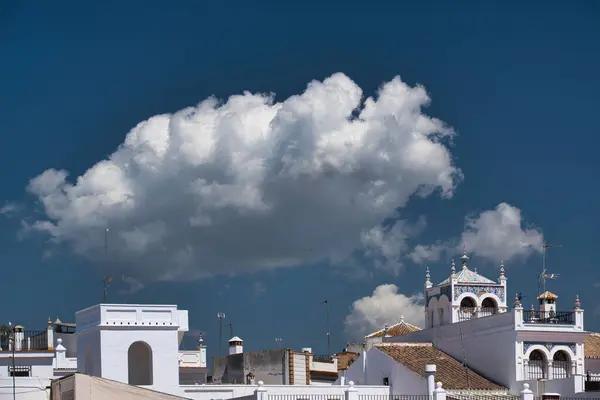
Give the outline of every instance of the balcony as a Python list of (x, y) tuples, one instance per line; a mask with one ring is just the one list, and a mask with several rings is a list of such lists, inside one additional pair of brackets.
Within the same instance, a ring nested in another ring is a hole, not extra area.
[(547, 311), (547, 312), (532, 310), (523, 310), (523, 323), (540, 324), (547, 324), (570, 325), (575, 325), (575, 313), (572, 311)]
[[(23, 330), (14, 332), (15, 340), (15, 346), (14, 351), (19, 352), (27, 352), (46, 351), (51, 350), (49, 347), (48, 334), (48, 330)], [(9, 351), (13, 351), (12, 344), (12, 340), (10, 337), (12, 333), (4, 332), (0, 337), (0, 351), (4, 352)]]
[(461, 307), (458, 311), (458, 320), (462, 322), (463, 321), (490, 316), (498, 313), (498, 309), (494, 307), (484, 307), (480, 308), (476, 307)]
[(600, 373), (592, 373), (588, 371), (586, 374), (585, 379), (585, 392), (599, 392), (600, 390)]

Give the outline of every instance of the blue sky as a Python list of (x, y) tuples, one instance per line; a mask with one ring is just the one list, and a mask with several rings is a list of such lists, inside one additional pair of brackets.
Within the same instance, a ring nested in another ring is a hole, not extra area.
[[(3, 320), (17, 322), (31, 329), (42, 328), (47, 317), (72, 320), (76, 311), (102, 300), (102, 276), (118, 275), (109, 292), (110, 302), (174, 303), (190, 311), (191, 328), (204, 332), (213, 356), (218, 346), (217, 312), (222, 312), (251, 350), (275, 346), (274, 337), (282, 337), (286, 346), (326, 351), (324, 299), (330, 300), (333, 349), (341, 349), (346, 340), (378, 324), (420, 311), (412, 295), (422, 290), (426, 263), (435, 282), (445, 279), (461, 244), (466, 244), (474, 267), (482, 274), (497, 278), (500, 258), (505, 261), (510, 293), (524, 292), (526, 306), (535, 295), (541, 260), (538, 243), (543, 239), (564, 246), (550, 251), (549, 268), (562, 276), (549, 284), (565, 310), (571, 308), (576, 294), (580, 294), (588, 329), (599, 329), (596, 269), (599, 213), (597, 117), (600, 61), (600, 7), (592, 1), (556, 2), (417, 2), (329, 3), (233, 2), (107, 2), (100, 4), (25, 2), (0, 5), (0, 112), (3, 142), (0, 159), (3, 180), (0, 255)], [(66, 197), (59, 172), (46, 173), (27, 190), (30, 181), (49, 169), (68, 171), (70, 183), (120, 148), (131, 128), (151, 117), (193, 107), (214, 94), (225, 106), (193, 110), (196, 116), (225, 112), (221, 128), (214, 130), (205, 120), (188, 126), (184, 117), (168, 128), (179, 137), (168, 164), (156, 161), (148, 149), (165, 135), (169, 118), (155, 119), (129, 138), (113, 167), (81, 181)], [(355, 140), (354, 154), (326, 137), (344, 121), (336, 116), (340, 102), (369, 97), (397, 75), (402, 79), (387, 85), (390, 104), (406, 119), (388, 128), (389, 116), (366, 118), (376, 132)], [(421, 127), (410, 101), (422, 104), (426, 99), (415, 85), (423, 85), (432, 102), (420, 111), (454, 128), (413, 143), (411, 133)], [(247, 112), (251, 94), (227, 104), (227, 97), (244, 92), (274, 93), (273, 103)], [(223, 146), (210, 163), (198, 159), (210, 135)], [(239, 138), (276, 125), (277, 132), (250, 145)], [(322, 82), (336, 72), (342, 72), (301, 97), (287, 101), (278, 115), (275, 110), (291, 96), (302, 94), (313, 79)], [(376, 208), (366, 188), (384, 191), (384, 205)], [(256, 164), (279, 170), (279, 175), (255, 172)], [(104, 257), (104, 229), (109, 228), (108, 256)], [(236, 182), (216, 190), (210, 182)], [(394, 283), (398, 289), (385, 287), (373, 296), (376, 286)], [(415, 194), (423, 184), (434, 192)], [(311, 140), (321, 140), (320, 154)], [(318, 167), (303, 162), (322, 160)]]

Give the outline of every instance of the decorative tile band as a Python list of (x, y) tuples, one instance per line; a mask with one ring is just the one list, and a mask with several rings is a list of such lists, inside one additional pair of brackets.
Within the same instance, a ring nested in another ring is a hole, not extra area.
[(454, 288), (454, 295), (453, 300), (455, 300), (464, 293), (470, 293), (475, 295), (480, 296), (488, 293), (496, 295), (500, 300), (503, 304), (505, 301), (505, 291), (503, 286), (490, 286), (460, 285), (455, 285)]
[(523, 353), (527, 352), (529, 348), (535, 345), (539, 345), (545, 347), (548, 351), (552, 351), (554, 347), (559, 346), (568, 346), (571, 351), (575, 354), (576, 352), (576, 343), (559, 343), (537, 342), (523, 342)]

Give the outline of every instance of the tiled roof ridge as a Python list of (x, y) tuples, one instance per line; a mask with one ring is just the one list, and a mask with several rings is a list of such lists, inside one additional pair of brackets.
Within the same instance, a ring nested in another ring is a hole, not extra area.
[(364, 337), (367, 338), (373, 338), (383, 336), (381, 335), (387, 332), (387, 331), (391, 331), (395, 329), (396, 328), (401, 327), (403, 326), (408, 328), (413, 331), (418, 331), (422, 330), (421, 328), (413, 324), (409, 323), (404, 320), (401, 320), (401, 321), (389, 326), (383, 328), (369, 334)]
[(410, 347), (431, 347), (433, 346), (431, 342), (384, 342), (380, 343), (377, 343), (373, 345), (376, 347), (393, 347), (397, 346)]

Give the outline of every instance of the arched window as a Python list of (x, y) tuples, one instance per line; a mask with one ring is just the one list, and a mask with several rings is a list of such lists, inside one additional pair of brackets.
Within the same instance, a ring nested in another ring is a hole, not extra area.
[(147, 343), (140, 341), (132, 343), (128, 350), (128, 383), (132, 385), (153, 385), (153, 360), (151, 347)]
[(528, 369), (526, 375), (526, 380), (546, 379), (547, 375), (547, 360), (545, 354), (539, 350), (534, 350), (529, 354)]
[(470, 319), (476, 317), (476, 300), (471, 297), (466, 297), (461, 300), (459, 311), (459, 321), (469, 320)]
[(553, 355), (552, 368), (552, 379), (562, 379), (566, 378), (570, 376), (571, 363), (570, 356), (564, 351), (558, 351)]
[(498, 307), (496, 302), (493, 298), (487, 297), (482, 302), (482, 304), (480, 312), (480, 316), (485, 316), (492, 315), (496, 313), (497, 313)]

